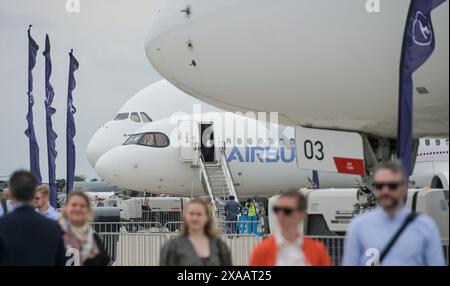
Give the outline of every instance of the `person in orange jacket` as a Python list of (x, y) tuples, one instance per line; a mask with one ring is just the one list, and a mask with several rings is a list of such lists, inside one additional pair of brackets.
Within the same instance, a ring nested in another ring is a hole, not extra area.
[(273, 209), (279, 225), (279, 229), (275, 231), (275, 234), (266, 239), (256, 246), (252, 253), (249, 265), (252, 266), (332, 266), (331, 260), (323, 243), (303, 236), (301, 228), (302, 222), (306, 217), (306, 199), (304, 195), (297, 191), (287, 191), (280, 195)]

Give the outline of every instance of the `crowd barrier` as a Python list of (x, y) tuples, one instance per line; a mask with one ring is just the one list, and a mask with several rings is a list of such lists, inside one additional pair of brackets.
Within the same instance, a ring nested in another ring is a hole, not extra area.
[[(180, 222), (169, 222), (164, 225), (157, 223), (133, 222), (123, 222), (121, 223), (93, 223), (93, 227), (95, 228), (103, 242), (106, 250), (113, 260), (113, 265), (118, 266), (158, 266), (161, 247), (172, 238), (177, 235), (182, 223)], [(222, 233), (218, 235), (229, 246), (232, 256), (233, 265), (241, 266), (248, 265), (251, 253), (255, 246), (263, 240), (266, 236), (251, 234), (226, 234)], [(344, 252), (344, 242), (345, 238), (342, 236), (309, 236), (312, 238), (321, 241), (325, 245), (334, 265), (340, 266)], [(446, 261), (446, 265), (448, 265), (449, 249), (449, 240), (444, 240), (443, 245)], [(174, 228), (178, 231), (169, 231)]]

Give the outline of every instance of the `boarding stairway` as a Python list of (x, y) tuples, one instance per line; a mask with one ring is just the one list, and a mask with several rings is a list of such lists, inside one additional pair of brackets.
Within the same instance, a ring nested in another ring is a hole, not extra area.
[(203, 185), (213, 204), (214, 208), (214, 215), (219, 232), (226, 233), (226, 224), (225, 201), (232, 195), (238, 200), (233, 179), (230, 168), (227, 161), (224, 147), (220, 148), (218, 161), (212, 163), (206, 162), (202, 156), (199, 161), (199, 165), (203, 182)]

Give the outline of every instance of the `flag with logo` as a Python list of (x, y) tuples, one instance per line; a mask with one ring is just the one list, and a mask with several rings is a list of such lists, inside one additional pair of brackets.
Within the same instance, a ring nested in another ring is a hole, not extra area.
[(435, 36), (431, 19), (431, 11), (447, 0), (412, 0), (410, 6), (404, 34), (400, 71), (399, 109), (397, 138), (398, 142), (397, 153), (398, 158), (402, 161), (406, 174), (411, 174), (412, 166), (411, 157), (413, 149), (413, 83), (412, 76), (415, 71), (426, 62), (433, 52), (435, 47)]
[(74, 75), (79, 66), (77, 59), (73, 56), (73, 50), (71, 50), (69, 54), (69, 72), (68, 87), (67, 110), (66, 135), (67, 159), (67, 173), (66, 192), (68, 193), (72, 191), (73, 187), (75, 173), (76, 155), (76, 151), (75, 146), (74, 139), (76, 132), (74, 116), (76, 110), (73, 104), (73, 98), (72, 93), (76, 86), (76, 81)]
[(50, 203), (53, 207), (57, 207), (57, 197), (56, 174), (56, 156), (57, 158), (56, 143), (57, 135), (52, 126), (52, 115), (57, 111), (52, 106), (53, 101), (54, 97), (54, 90), (50, 82), (52, 71), (51, 52), (49, 36), (46, 34), (45, 43), (45, 49), (43, 53), (45, 60), (45, 100), (46, 120), (47, 142), (48, 171), (49, 180), (50, 198)]
[(39, 157), (39, 147), (36, 139), (33, 120), (33, 107), (34, 103), (33, 86), (33, 77), (32, 72), (35, 66), (36, 62), (36, 57), (39, 47), (31, 35), (31, 24), (28, 29), (28, 93), (27, 91), (28, 99), (28, 111), (26, 117), (28, 127), (25, 133), (29, 140), (30, 171), (35, 177), (38, 183), (41, 184), (42, 180), (40, 168)]

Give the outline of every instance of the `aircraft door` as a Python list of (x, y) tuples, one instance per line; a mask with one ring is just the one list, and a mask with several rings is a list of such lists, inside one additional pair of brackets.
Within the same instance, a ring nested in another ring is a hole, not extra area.
[(201, 153), (206, 163), (214, 163), (215, 161), (215, 154), (214, 135), (213, 124), (211, 123), (202, 123), (201, 126), (201, 133), (202, 135), (200, 144)]
[(179, 132), (179, 137), (180, 161), (189, 161), (196, 162), (199, 155), (198, 152), (199, 152), (198, 148), (200, 140), (199, 135), (200, 133), (198, 129), (198, 125), (194, 121), (188, 120), (183, 120), (178, 122)]

